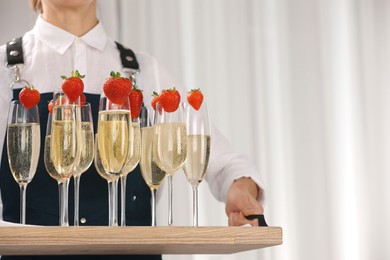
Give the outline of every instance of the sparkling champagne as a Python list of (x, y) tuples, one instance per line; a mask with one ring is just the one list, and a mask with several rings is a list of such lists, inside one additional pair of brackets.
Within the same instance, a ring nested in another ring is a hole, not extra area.
[(142, 152), (140, 162), (140, 166), (142, 175), (144, 179), (148, 186), (152, 189), (157, 189), (161, 183), (164, 178), (166, 174), (156, 163), (153, 159), (153, 143), (154, 129), (150, 127), (145, 127), (141, 129), (142, 133), (141, 150)]
[(103, 166), (101, 160), (100, 154), (98, 148), (98, 143), (97, 134), (96, 136), (95, 150), (94, 161), (94, 165), (96, 170), (100, 176), (108, 181), (114, 181), (114, 180), (119, 178), (119, 175), (114, 175), (107, 172), (106, 171)]
[(82, 122), (81, 125), (81, 129), (80, 150), (80, 158), (79, 162), (75, 168), (75, 174), (80, 174), (87, 170), (90, 166), (92, 164), (94, 153), (94, 139), (93, 126), (92, 122)]
[(71, 177), (74, 170), (74, 166), (78, 164), (80, 159), (80, 137), (81, 133), (80, 116), (80, 109), (79, 105), (62, 105), (53, 107), (53, 115), (51, 129), (51, 160), (56, 170), (63, 178), (67, 178)]
[(50, 157), (51, 151), (50, 152), (51, 136), (49, 135), (47, 135), (45, 139), (44, 156), (44, 162), (46, 170), (52, 178), (56, 180), (57, 182), (61, 182), (62, 180), (62, 176), (58, 173), (53, 164)]
[(14, 178), (17, 183), (22, 184), (22, 183), (27, 184), (31, 181), (35, 174), (38, 162), (40, 149), (40, 128), (39, 124), (35, 123), (18, 123), (8, 125), (7, 142), (7, 146), (8, 158), (11, 171)]
[(125, 166), (122, 171), (122, 174), (127, 174), (132, 171), (133, 171), (135, 167), (136, 167), (140, 160), (141, 152), (141, 137), (140, 124), (135, 122), (132, 122), (130, 126), (129, 146), (128, 150), (128, 154)]
[(196, 186), (204, 179), (208, 165), (210, 154), (210, 136), (206, 135), (188, 135), (187, 140), (187, 157), (186, 161), (184, 165), (184, 171), (187, 179), (192, 186)]
[(186, 135), (186, 127), (185, 123), (159, 123), (154, 126), (155, 132), (153, 139), (153, 156), (158, 166), (169, 174), (171, 174), (180, 169), (183, 165), (185, 161), (186, 157), (186, 144), (187, 140)]
[(102, 164), (106, 172), (114, 174), (120, 174), (126, 162), (129, 144), (129, 120), (130, 114), (128, 110), (117, 110), (115, 111), (112, 110), (108, 111), (99, 111), (98, 132), (98, 148)]

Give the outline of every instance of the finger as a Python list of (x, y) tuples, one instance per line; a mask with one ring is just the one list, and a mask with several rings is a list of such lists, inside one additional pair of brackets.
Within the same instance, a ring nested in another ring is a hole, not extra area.
[(250, 220), (246, 219), (244, 215), (240, 212), (233, 212), (235, 213), (231, 213), (229, 219), (229, 225), (232, 226), (241, 226), (249, 224), (252, 226), (258, 226), (258, 221), (254, 220)]
[(240, 212), (233, 212), (229, 214), (229, 217), (228, 222), (229, 226), (242, 226), (248, 224), (249, 224), (252, 226), (258, 226), (258, 222), (255, 218), (255, 220), (250, 220), (246, 219), (244, 215)]
[(247, 199), (238, 205), (239, 210), (246, 216), (256, 214), (264, 214), (264, 210), (263, 207), (258, 201), (251, 197), (247, 197)]
[(228, 201), (226, 205), (225, 210), (228, 216), (232, 212), (238, 212), (242, 211), (245, 216), (249, 215), (258, 214), (264, 214), (264, 210), (262, 204), (260, 203), (254, 198), (250, 196), (241, 196), (243, 195), (235, 197), (233, 200)]

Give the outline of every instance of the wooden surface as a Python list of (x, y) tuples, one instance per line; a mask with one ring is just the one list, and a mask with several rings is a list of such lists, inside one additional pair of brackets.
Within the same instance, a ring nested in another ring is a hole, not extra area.
[(282, 229), (278, 227), (165, 227), (100, 227), (94, 226), (88, 227), (84, 226), (76, 227), (0, 227), (0, 255), (59, 255), (80, 254), (84, 255), (119, 254), (228, 254), (267, 247), (278, 245), (282, 243)]

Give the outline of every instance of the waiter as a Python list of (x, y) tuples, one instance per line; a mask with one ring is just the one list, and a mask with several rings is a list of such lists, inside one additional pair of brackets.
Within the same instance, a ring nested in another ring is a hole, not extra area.
[[(71, 70), (77, 70), (86, 75), (84, 92), (92, 106), (95, 124), (97, 122), (98, 104), (103, 84), (111, 71), (120, 71), (122, 75), (130, 77), (131, 70), (124, 70), (126, 60), (138, 66), (137, 83), (143, 91), (146, 103), (150, 103), (153, 91), (157, 91), (177, 85), (159, 65), (154, 58), (144, 53), (135, 52), (134, 59), (123, 56), (123, 50), (107, 36), (102, 24), (96, 17), (96, 0), (30, 0), (31, 6), (40, 14), (33, 29), (25, 34), (22, 39), (23, 59), (24, 65), (20, 72), (22, 78), (33, 84), (42, 93), (39, 105), (41, 124), (41, 140), (44, 140), (48, 112), (47, 105), (54, 89), (62, 84), (61, 75), (68, 75)], [(263, 191), (258, 173), (244, 157), (232, 151), (228, 143), (216, 128), (212, 128), (212, 134), (210, 162), (206, 179), (209, 183), (212, 192), (218, 200), (225, 202), (229, 225), (257, 224), (256, 220), (247, 220), (245, 216), (263, 213), (262, 201)], [(1, 89), (0, 96), (0, 138), (1, 163), (0, 184), (1, 197), (0, 204), (0, 225), (8, 225), (19, 222), (19, 187), (13, 179), (8, 166), (5, 144), (8, 109), (12, 99), (17, 99), (20, 89), (10, 89), (9, 86), (14, 79), (14, 71), (10, 67), (0, 66)], [(40, 225), (58, 225), (58, 194), (57, 185), (46, 172), (43, 162), (43, 156), (40, 156), (37, 172), (27, 191), (27, 224)], [(107, 183), (96, 172), (94, 167), (90, 167), (89, 172), (83, 175), (83, 184), (80, 188), (80, 216), (86, 221), (81, 225), (107, 225), (108, 214), (107, 195)], [(131, 225), (151, 225), (150, 192), (138, 169), (128, 177), (127, 190), (127, 197), (135, 200), (128, 200), (127, 209), (131, 213), (127, 215), (126, 224)], [(161, 259), (161, 256), (111, 256), (115, 259)], [(6, 46), (0, 46), (0, 61), (4, 65), (7, 61)], [(68, 256), (74, 259), (98, 259), (97, 256)], [(186, 89), (179, 89), (182, 96), (186, 95)], [(1, 259), (14, 259), (4, 255)], [(110, 256), (99, 256), (110, 260)], [(41, 145), (41, 155), (43, 155), (43, 145)], [(60, 258), (56, 255), (53, 259)]]

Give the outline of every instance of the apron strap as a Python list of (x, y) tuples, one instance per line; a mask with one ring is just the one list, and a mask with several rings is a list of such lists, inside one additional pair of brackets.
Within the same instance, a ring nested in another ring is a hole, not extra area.
[[(7, 60), (6, 66), (10, 66), (20, 64), (24, 64), (22, 37), (13, 39), (6, 44)], [(124, 68), (131, 69), (139, 72), (139, 64), (136, 58), (135, 54), (131, 49), (125, 48), (121, 43), (115, 42), (118, 49), (120, 53), (120, 57), (122, 64)]]
[(18, 37), (20, 38), (16, 38), (10, 41), (6, 44), (7, 61), (6, 65), (8, 66), (11, 66), (19, 64), (24, 64), (23, 52), (22, 43), (22, 37)]
[(139, 71), (139, 65), (134, 52), (130, 49), (126, 48), (121, 44), (117, 42), (115, 42), (119, 51), (120, 51), (120, 56), (122, 64), (124, 68), (131, 69), (137, 71)]

